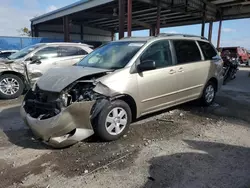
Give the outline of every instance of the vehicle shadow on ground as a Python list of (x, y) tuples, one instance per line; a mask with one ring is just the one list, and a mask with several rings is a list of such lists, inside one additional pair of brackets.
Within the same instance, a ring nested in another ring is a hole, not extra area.
[(240, 187), (243, 188), (250, 188), (250, 160), (249, 162), (250, 154), (250, 148), (243, 147), (211, 142), (198, 141), (184, 140), (194, 151), (186, 153), (177, 153), (172, 155), (153, 158), (150, 162), (149, 175), (148, 180), (143, 187), (146, 188), (164, 188), (168, 187), (175, 188), (183, 187), (187, 188), (200, 187), (209, 187), (232, 188)]
[(34, 139), (31, 131), (24, 123), (20, 115), (20, 106), (14, 106), (16, 107), (12, 107), (4, 109), (0, 112), (0, 128), (4, 134), (5, 134), (8, 139), (7, 143), (8, 142), (9, 142), (20, 147), (25, 148), (40, 149), (44, 149), (48, 148), (46, 145), (41, 142)]

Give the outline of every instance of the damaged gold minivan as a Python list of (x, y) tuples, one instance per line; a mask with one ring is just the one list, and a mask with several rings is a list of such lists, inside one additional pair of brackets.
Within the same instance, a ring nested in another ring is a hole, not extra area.
[(26, 95), (21, 108), (21, 115), (36, 137), (48, 144), (55, 147), (63, 147), (71, 145), (90, 136), (94, 133), (103, 140), (108, 141), (115, 140), (122, 136), (128, 129), (131, 122), (141, 116), (186, 102), (198, 99), (205, 105), (209, 105), (213, 102), (216, 93), (222, 84), (223, 78), (222, 74), (223, 66), (223, 62), (215, 49), (205, 38), (196, 36), (186, 35), (162, 34), (156, 37), (139, 37), (125, 38), (121, 40), (109, 43), (97, 49), (83, 59), (75, 66), (64, 68), (57, 68), (51, 69), (43, 75)]

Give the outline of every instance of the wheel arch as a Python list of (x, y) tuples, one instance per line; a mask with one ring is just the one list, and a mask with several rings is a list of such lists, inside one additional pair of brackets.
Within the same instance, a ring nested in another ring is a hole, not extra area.
[(118, 95), (114, 97), (112, 97), (112, 101), (113, 100), (117, 99), (122, 100), (128, 104), (131, 110), (132, 116), (132, 121), (135, 121), (137, 117), (137, 106), (135, 101), (133, 97), (127, 94), (120, 94), (122, 95)]
[(22, 74), (18, 72), (12, 71), (3, 71), (5, 72), (1, 72), (0, 75), (1, 77), (1, 75), (12, 74), (17, 76), (21, 78), (25, 85), (25, 76)]
[(24, 75), (18, 72), (13, 71), (9, 70), (8, 71), (0, 72), (0, 76), (8, 74), (12, 74), (19, 77), (23, 82), (24, 87), (24, 91), (28, 90), (29, 88), (28, 82), (27, 81)]
[(207, 81), (210, 82), (211, 82), (215, 84), (216, 93), (218, 90), (218, 80), (214, 77), (211, 78)]

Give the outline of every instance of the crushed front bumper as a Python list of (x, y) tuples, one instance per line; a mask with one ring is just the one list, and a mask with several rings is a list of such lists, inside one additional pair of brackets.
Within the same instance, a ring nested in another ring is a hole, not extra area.
[(90, 116), (91, 110), (95, 102), (96, 101), (86, 101), (82, 102), (77, 102), (72, 104), (63, 110), (57, 115), (51, 118), (46, 119), (34, 118), (27, 113), (24, 108), (25, 101), (21, 108), (21, 115), (25, 122), (30, 128), (34, 134), (38, 139), (42, 139), (45, 143), (54, 147), (59, 148), (65, 147), (76, 143), (81, 140), (85, 139), (94, 134), (90, 120)]

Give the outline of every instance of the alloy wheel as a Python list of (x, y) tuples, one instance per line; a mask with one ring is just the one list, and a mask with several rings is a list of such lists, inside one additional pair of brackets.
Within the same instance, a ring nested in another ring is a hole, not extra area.
[(16, 79), (12, 78), (3, 78), (5, 79), (1, 80), (0, 85), (0, 90), (3, 94), (8, 95), (13, 95), (18, 92), (20, 86), (18, 81)]
[(210, 85), (206, 88), (205, 93), (205, 99), (207, 103), (211, 103), (213, 100), (215, 95), (215, 91), (213, 86), (211, 85)]
[(115, 108), (113, 108), (108, 114), (106, 118), (105, 125), (105, 127), (107, 131), (110, 135), (118, 135), (124, 130), (127, 125), (128, 119), (127, 113), (123, 108), (117, 107)]

